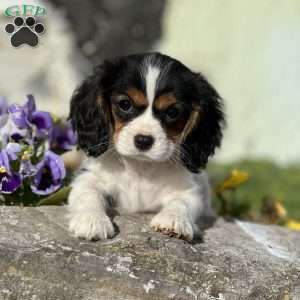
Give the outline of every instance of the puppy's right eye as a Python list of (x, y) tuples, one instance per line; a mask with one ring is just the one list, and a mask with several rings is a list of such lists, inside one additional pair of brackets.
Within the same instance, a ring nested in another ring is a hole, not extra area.
[(125, 98), (121, 100), (119, 100), (118, 105), (121, 110), (125, 112), (129, 112), (132, 108), (132, 104), (130, 100)]
[(176, 119), (180, 116), (180, 112), (179, 110), (176, 106), (173, 105), (167, 109), (165, 113), (168, 121), (173, 121), (178, 120)]

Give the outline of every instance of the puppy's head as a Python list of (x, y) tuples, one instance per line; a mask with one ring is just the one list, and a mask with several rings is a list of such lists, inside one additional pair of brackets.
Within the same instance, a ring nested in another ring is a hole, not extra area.
[(161, 162), (169, 159), (180, 160), (191, 172), (197, 172), (206, 165), (208, 158), (220, 144), (224, 120), (221, 99), (216, 91), (201, 74), (192, 72), (178, 61), (167, 56), (156, 53), (149, 53), (118, 58), (112, 61), (106, 61), (100, 66), (95, 69), (94, 74), (87, 78), (75, 92), (71, 101), (71, 110), (70, 115), (73, 126), (78, 133), (79, 145), (88, 155), (97, 157), (112, 147), (121, 155), (141, 160), (147, 160)]

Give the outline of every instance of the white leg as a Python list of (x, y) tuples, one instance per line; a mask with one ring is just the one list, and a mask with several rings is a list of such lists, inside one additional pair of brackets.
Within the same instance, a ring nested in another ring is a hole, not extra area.
[(84, 238), (88, 240), (105, 239), (113, 236), (115, 232), (113, 225), (106, 213), (107, 204), (103, 196), (105, 191), (99, 185), (99, 178), (97, 178), (92, 173), (86, 172), (77, 177), (72, 186), (72, 190), (69, 197), (68, 202), (69, 215), (70, 219), (69, 224), (69, 230), (73, 233), (75, 237)]
[(200, 230), (196, 224), (196, 221), (203, 209), (203, 199), (201, 199), (201, 194), (198, 192), (189, 192), (185, 194), (181, 195), (180, 198), (173, 199), (169, 199), (166, 201), (164, 201), (164, 205), (162, 210), (158, 214), (153, 217), (150, 224), (155, 230), (171, 236), (175, 236), (179, 238), (183, 238), (189, 240), (193, 240), (194, 236), (200, 234)]

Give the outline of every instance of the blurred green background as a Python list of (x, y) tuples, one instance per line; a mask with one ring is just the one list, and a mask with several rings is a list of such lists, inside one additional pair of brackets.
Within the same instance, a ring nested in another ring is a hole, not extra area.
[[(210, 163), (208, 168), (212, 184), (215, 187), (226, 178), (232, 169), (239, 169), (245, 171), (249, 174), (249, 180), (245, 183), (237, 188), (235, 197), (229, 195), (230, 201), (234, 201), (241, 205), (245, 203), (249, 204), (251, 215), (254, 219), (257, 219), (261, 209), (264, 198), (270, 198), (281, 203), (286, 208), (289, 217), (299, 219), (300, 215), (300, 205), (299, 201), (300, 189), (300, 166), (291, 166), (281, 167), (276, 165), (271, 161), (256, 159), (258, 160), (242, 160), (226, 164), (216, 163)], [(218, 200), (214, 192), (214, 203), (217, 208), (218, 205)]]

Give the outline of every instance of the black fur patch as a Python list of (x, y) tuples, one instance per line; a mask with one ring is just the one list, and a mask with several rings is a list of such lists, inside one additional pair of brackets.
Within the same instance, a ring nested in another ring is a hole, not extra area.
[(225, 124), (223, 109), (223, 105), (220, 97), (217, 92), (202, 74), (197, 74), (193, 73), (193, 80), (191, 84), (190, 91), (193, 94), (192, 101), (195, 108), (200, 111), (199, 115), (199, 120), (181, 145), (182, 149), (181, 153), (183, 161), (191, 172), (198, 173), (200, 169), (205, 167), (209, 157), (215, 153), (215, 149), (221, 145), (222, 135), (222, 131)]
[(98, 156), (107, 150), (110, 138), (110, 120), (108, 102), (104, 101), (102, 93), (103, 89), (102, 81), (104, 72), (103, 67), (100, 67), (95, 70), (94, 74), (86, 79), (79, 88), (75, 91), (71, 100), (71, 106), (69, 118), (71, 119), (72, 125), (78, 134), (78, 146), (88, 154), (86, 155)]

